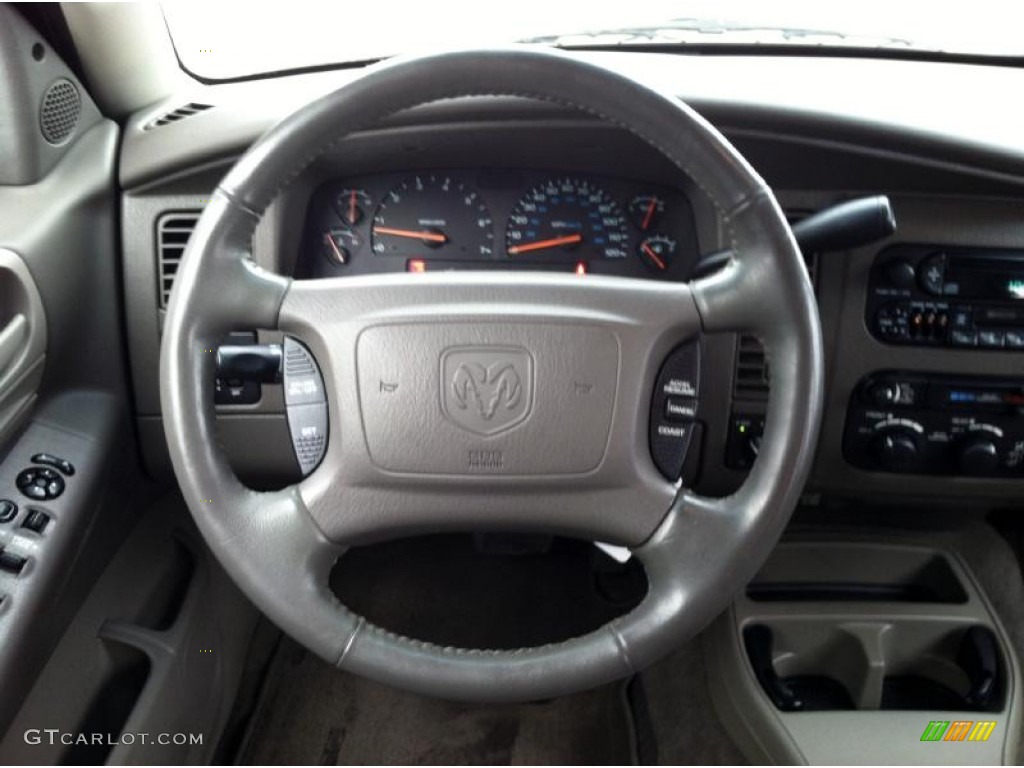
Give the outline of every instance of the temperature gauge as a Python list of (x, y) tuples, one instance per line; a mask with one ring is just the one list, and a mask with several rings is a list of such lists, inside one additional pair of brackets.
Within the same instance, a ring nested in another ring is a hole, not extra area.
[(352, 254), (359, 248), (361, 241), (359, 237), (355, 232), (345, 229), (331, 229), (322, 235), (322, 250), (326, 258), (337, 266), (345, 266), (349, 261)]
[(629, 203), (628, 210), (630, 218), (634, 225), (642, 231), (648, 231), (659, 220), (665, 209), (665, 203), (662, 198), (652, 195), (642, 195), (635, 198)]
[(676, 247), (676, 241), (662, 235), (653, 235), (642, 240), (639, 247), (640, 258), (650, 267), (658, 271), (663, 271), (667, 270), (675, 253)]
[(356, 225), (364, 219), (367, 211), (373, 207), (373, 200), (369, 194), (361, 189), (344, 189), (338, 195), (335, 201), (337, 211), (343, 222), (351, 227)]

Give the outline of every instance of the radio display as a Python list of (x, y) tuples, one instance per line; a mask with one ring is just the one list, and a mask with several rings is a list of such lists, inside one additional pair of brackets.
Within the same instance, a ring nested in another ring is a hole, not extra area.
[(968, 298), (1004, 299), (1024, 301), (1024, 260), (1019, 256), (971, 256), (962, 255), (950, 257), (947, 267), (943, 293)]

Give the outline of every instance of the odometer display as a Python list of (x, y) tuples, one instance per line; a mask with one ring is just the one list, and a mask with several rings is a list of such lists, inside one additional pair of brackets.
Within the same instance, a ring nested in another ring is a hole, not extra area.
[(603, 189), (586, 180), (567, 177), (547, 181), (528, 191), (518, 202), (510, 215), (506, 231), (506, 251), (510, 259), (558, 256), (578, 261), (602, 259), (628, 259), (632, 253), (626, 218), (618, 204), (607, 195)]

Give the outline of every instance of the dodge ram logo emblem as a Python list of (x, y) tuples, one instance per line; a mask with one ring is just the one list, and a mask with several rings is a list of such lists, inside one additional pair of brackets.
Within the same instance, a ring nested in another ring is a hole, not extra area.
[(441, 403), (444, 414), (459, 427), (481, 436), (491, 436), (508, 430), (524, 421), (529, 415), (532, 405), (533, 363), (531, 356), (525, 349), (513, 347), (465, 347), (445, 350), (441, 359)]

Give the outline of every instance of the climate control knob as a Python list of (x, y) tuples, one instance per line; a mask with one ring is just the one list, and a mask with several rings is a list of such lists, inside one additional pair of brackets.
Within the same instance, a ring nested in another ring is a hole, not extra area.
[(920, 460), (920, 453), (917, 434), (911, 430), (899, 428), (887, 430), (876, 436), (872, 441), (870, 447), (871, 452), (877, 464), (888, 471), (899, 472), (906, 472), (913, 471), (917, 466)]
[(992, 440), (984, 437), (977, 437), (966, 440), (959, 449), (958, 462), (960, 471), (965, 475), (978, 476), (984, 476), (993, 474), (998, 470), (1001, 459), (998, 448)]

